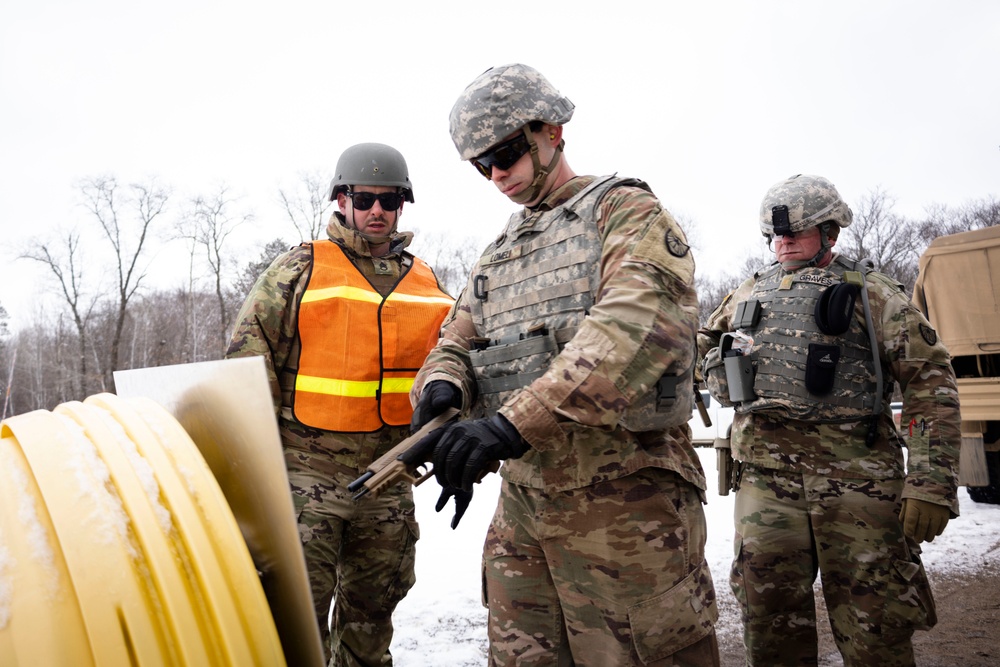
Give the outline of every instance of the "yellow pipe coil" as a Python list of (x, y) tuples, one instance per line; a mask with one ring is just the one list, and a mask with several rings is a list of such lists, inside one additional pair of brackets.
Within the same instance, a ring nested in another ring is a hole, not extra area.
[(253, 562), (226, 499), (197, 447), (171, 414), (150, 399), (97, 394), (81, 402), (66, 402), (52, 411), (35, 411), (4, 420), (0, 429), (0, 666), (90, 666), (286, 665), (278, 634)]

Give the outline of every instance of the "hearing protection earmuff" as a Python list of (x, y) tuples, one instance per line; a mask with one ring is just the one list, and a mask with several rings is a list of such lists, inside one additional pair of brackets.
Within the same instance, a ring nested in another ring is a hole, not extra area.
[(855, 302), (860, 288), (854, 284), (843, 282), (828, 287), (817, 301), (814, 314), (817, 325), (822, 332), (829, 335), (841, 335), (849, 329), (853, 315)]

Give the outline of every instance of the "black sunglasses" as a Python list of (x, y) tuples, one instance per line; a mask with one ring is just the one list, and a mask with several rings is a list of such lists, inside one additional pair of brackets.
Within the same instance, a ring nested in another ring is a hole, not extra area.
[(394, 211), (400, 208), (403, 201), (403, 194), (393, 192), (376, 194), (368, 192), (355, 192), (348, 190), (344, 194), (352, 198), (353, 206), (356, 210), (365, 211), (371, 209), (377, 200), (384, 211)]
[(491, 179), (493, 165), (502, 170), (508, 169), (530, 150), (530, 145), (523, 133), (498, 145), (485, 153), (470, 160), (476, 168), (486, 179)]

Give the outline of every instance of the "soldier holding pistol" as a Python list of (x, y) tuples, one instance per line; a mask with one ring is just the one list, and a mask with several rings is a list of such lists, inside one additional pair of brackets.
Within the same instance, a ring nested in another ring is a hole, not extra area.
[(433, 469), (446, 492), (470, 494), (474, 482), (490, 464), (503, 459), (501, 495), (484, 547), (484, 599), (487, 604), (491, 665), (718, 665), (714, 587), (705, 557), (704, 474), (689, 437), (698, 304), (693, 284), (694, 262), (682, 229), (643, 182), (610, 176), (576, 176), (564, 157), (563, 130), (575, 107), (536, 70), (518, 63), (489, 69), (468, 86), (451, 110), (450, 130), (459, 154), (511, 201), (523, 205), (482, 255), (414, 385), (415, 429), (450, 405), (471, 411), (471, 417), (438, 430)]
[[(957, 388), (949, 356), (930, 324), (911, 304), (900, 284), (870, 268), (870, 263), (851, 260), (832, 252), (841, 229), (852, 223), (852, 213), (831, 182), (819, 176), (796, 175), (771, 187), (760, 207), (760, 231), (773, 246), (778, 261), (742, 283), (711, 316), (698, 337), (704, 377), (712, 394), (724, 405), (735, 405), (731, 444), (736, 466), (736, 544), (730, 584), (742, 609), (747, 665), (767, 666), (818, 664), (813, 583), (819, 571), (834, 638), (846, 665), (913, 665), (912, 632), (934, 626), (936, 618), (930, 587), (920, 559), (919, 542), (933, 540), (958, 513), (956, 469), (960, 439)], [(889, 406), (896, 382), (903, 395), (903, 436), (896, 431)]]

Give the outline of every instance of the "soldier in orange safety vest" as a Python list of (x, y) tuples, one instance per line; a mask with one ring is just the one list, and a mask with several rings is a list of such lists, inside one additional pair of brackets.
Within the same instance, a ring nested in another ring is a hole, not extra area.
[(333, 665), (391, 665), (392, 611), (415, 582), (414, 565), (417, 531), (411, 486), (403, 482), (377, 496), (354, 501), (346, 488), (367, 466), (408, 435), (412, 412), (409, 395), (415, 375), (438, 337), (440, 326), (454, 300), (441, 288), (431, 267), (405, 250), (414, 235), (396, 230), (405, 203), (415, 201), (404, 157), (391, 146), (366, 142), (346, 149), (339, 159), (328, 197), (337, 206), (327, 229), (328, 239), (306, 242), (279, 256), (256, 281), (239, 315), (226, 357), (260, 355), (266, 359), (317, 619), (326, 654)]

